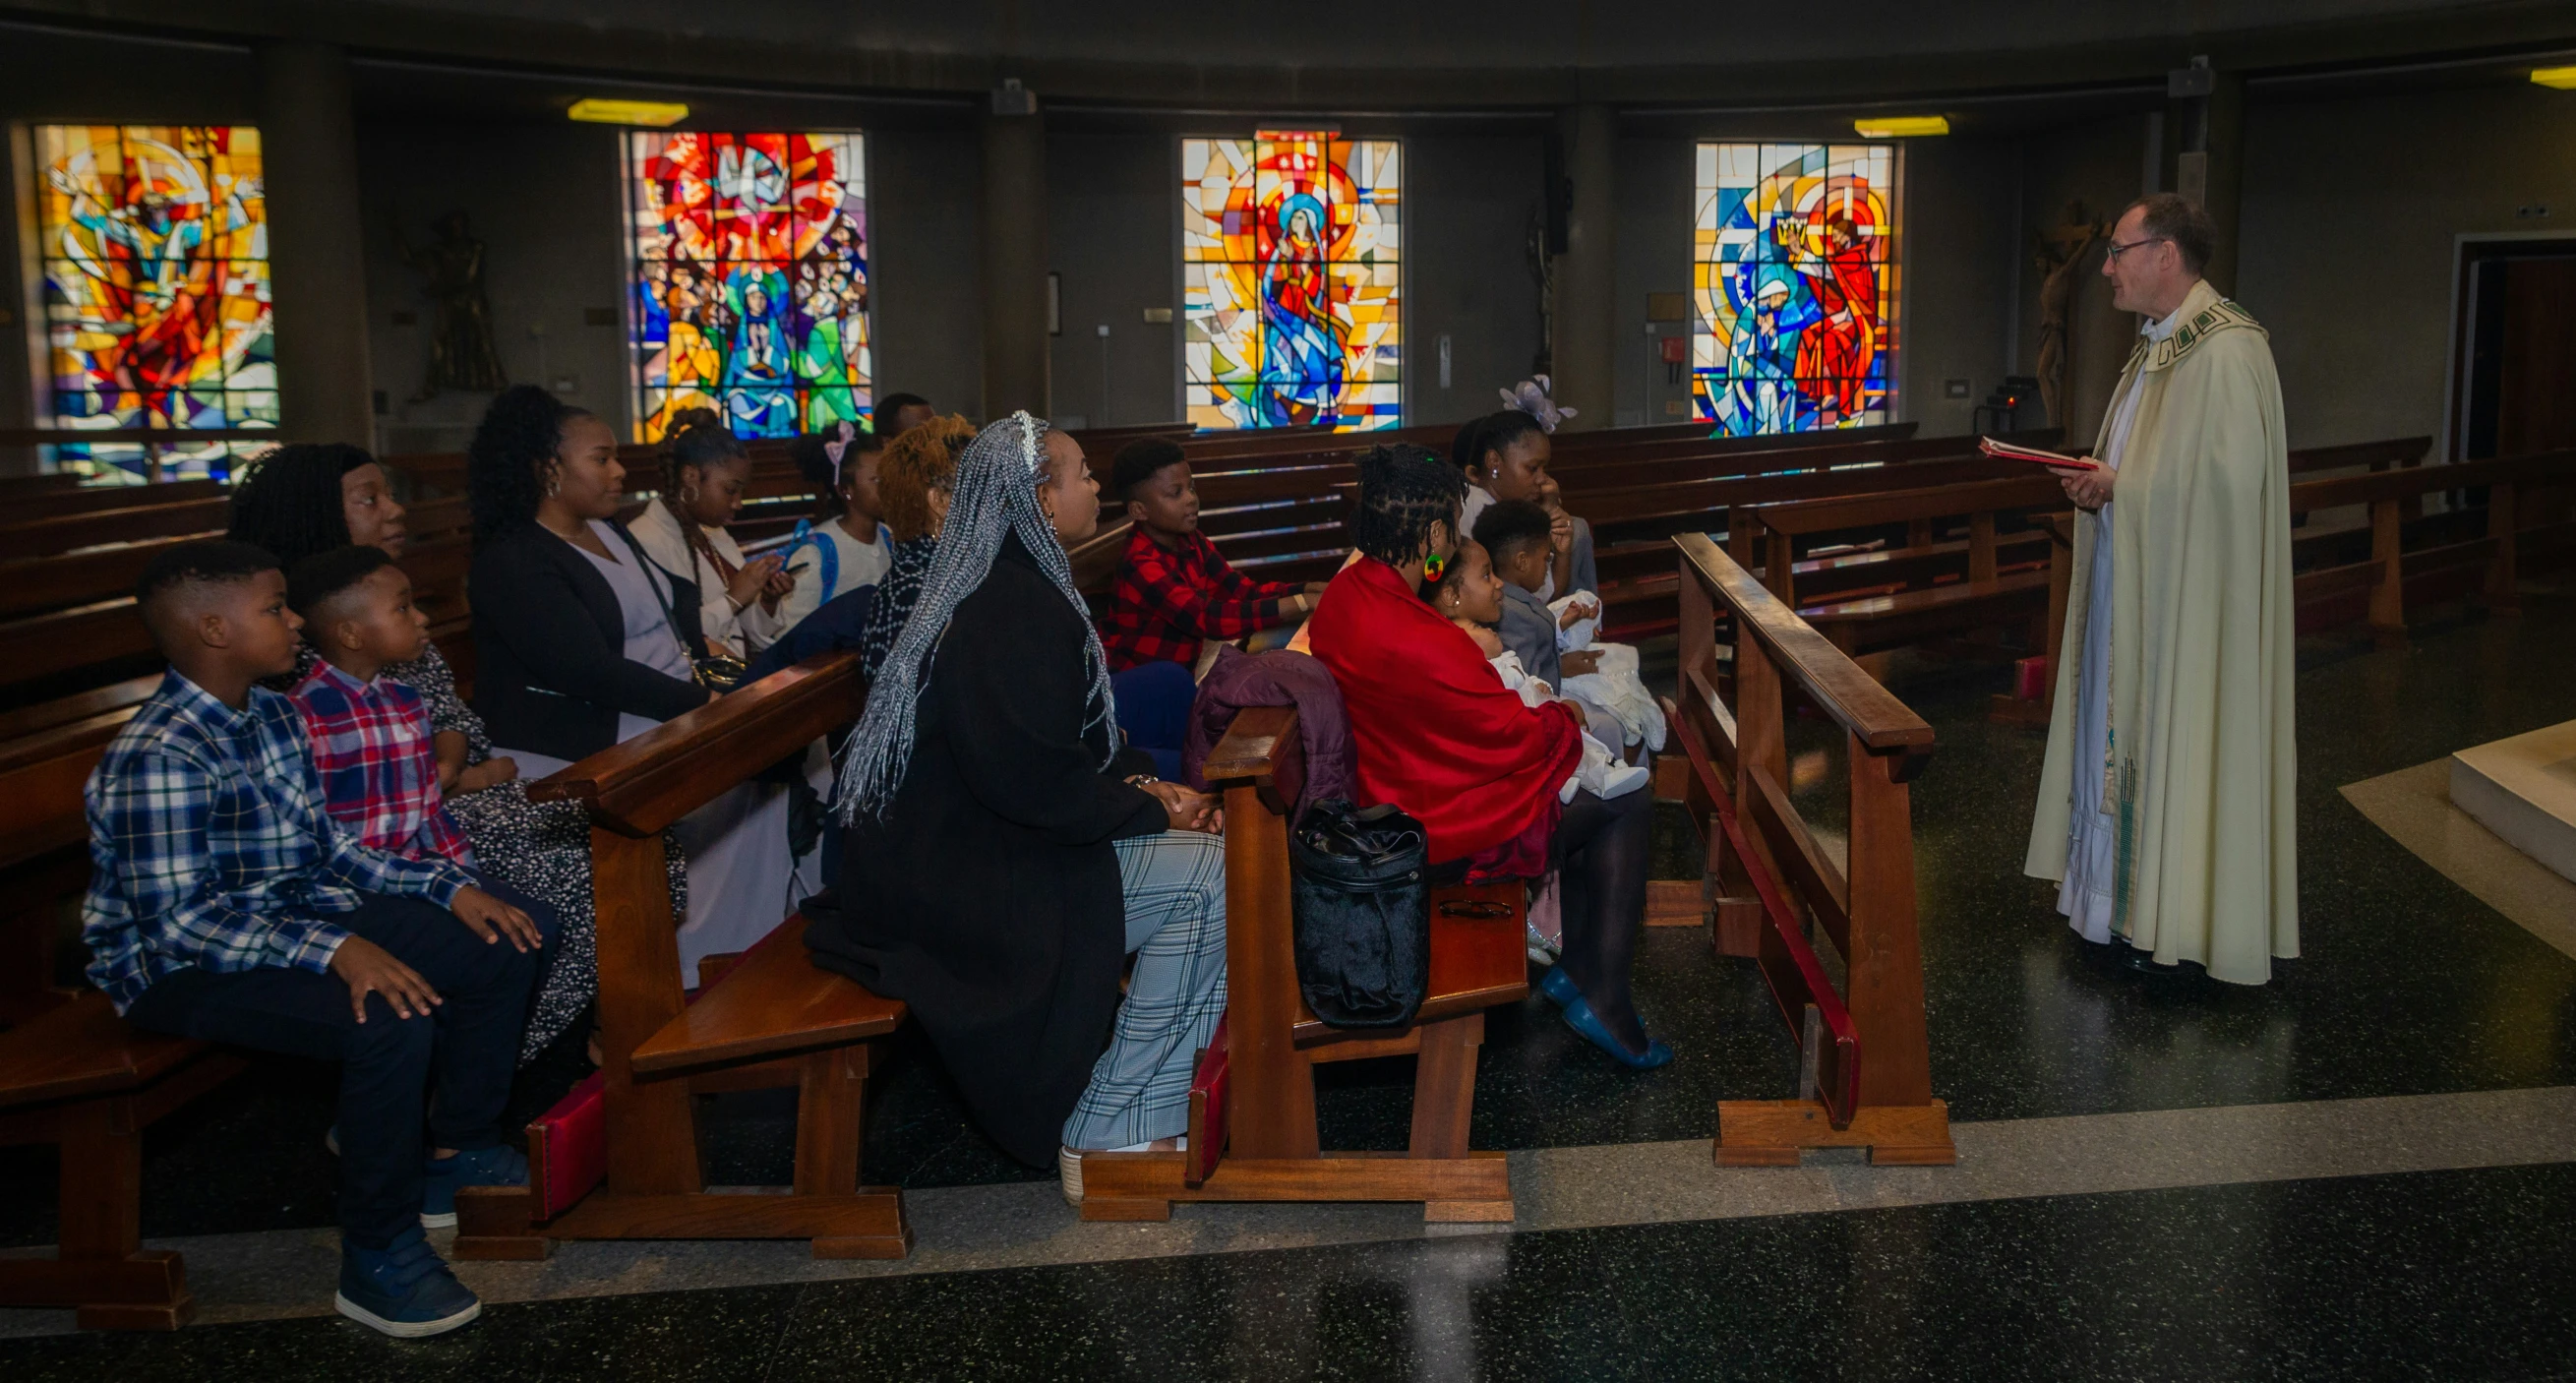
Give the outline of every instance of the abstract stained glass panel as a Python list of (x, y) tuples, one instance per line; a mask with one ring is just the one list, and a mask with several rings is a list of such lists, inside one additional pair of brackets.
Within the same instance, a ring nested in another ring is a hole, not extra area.
[(1697, 214), (1694, 257), (1694, 390), (1696, 415), (1734, 436), (1889, 422), (1898, 306), (1896, 158), (1894, 145), (1874, 144), (1704, 143), (1697, 147)]
[(1400, 145), (1394, 140), (1354, 140), (1323, 132), (1262, 131), (1250, 138), (1187, 138), (1181, 144), (1185, 410), (1200, 427), (1228, 429), (1320, 425), (1346, 431), (1397, 427), (1401, 423)]
[(828, 429), (844, 419), (865, 426), (873, 392), (863, 138), (859, 133), (725, 133), (656, 131), (629, 135), (631, 300), (628, 307), (639, 441), (659, 441), (682, 409), (711, 408), (740, 437), (780, 437)]
[[(49, 360), (47, 402), (52, 427), (75, 431), (112, 429), (221, 430), (273, 428), (279, 417), (261, 144), (257, 129), (246, 126), (38, 126), (34, 131), (38, 173), (36, 220)], [(109, 480), (142, 480), (150, 468), (140, 443), (54, 446), (56, 467)], [(220, 441), (155, 446), (162, 475), (224, 476), (234, 452), (266, 444)]]

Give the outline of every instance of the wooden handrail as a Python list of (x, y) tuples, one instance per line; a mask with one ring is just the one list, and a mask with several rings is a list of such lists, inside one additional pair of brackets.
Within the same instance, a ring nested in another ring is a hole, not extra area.
[(651, 837), (766, 766), (778, 761), (856, 715), (863, 683), (856, 652), (824, 653), (738, 690), (529, 785), (526, 796), (533, 801), (575, 800), (585, 803), (595, 827), (633, 838)]
[(2417, 436), (2291, 451), (2289, 455), (2289, 466), (2292, 474), (2365, 465), (2378, 469), (2391, 465), (2411, 467), (2419, 463), (2430, 449), (2431, 436)]
[(2290, 486), (2291, 512), (2298, 513), (2446, 491), (2463, 487), (2576, 480), (2576, 449), (2563, 449), (2520, 456), (2425, 466), (2300, 482)]
[(1931, 727), (1823, 636), (1808, 625), (1703, 534), (1683, 534), (1674, 538), (1683, 560), (1735, 613), (1740, 630), (1751, 632), (1783, 674), (1798, 685), (1821, 710), (1874, 754), (1902, 754), (1907, 762), (1896, 781), (1909, 781), (1928, 757), (1936, 738)]
[[(2019, 478), (1967, 483), (1927, 490), (1910, 488), (1895, 493), (1784, 502), (1753, 506), (1748, 509), (1768, 529), (1796, 536), (1958, 514), (2048, 505), (2062, 508), (2068, 504), (2063, 489), (2052, 476), (2036, 475)], [(1938, 511), (1925, 509), (1925, 496), (1938, 494)]]

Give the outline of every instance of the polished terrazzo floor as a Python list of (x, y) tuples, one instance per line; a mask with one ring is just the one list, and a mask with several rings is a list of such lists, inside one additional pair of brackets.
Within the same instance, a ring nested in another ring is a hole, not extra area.
[[(2527, 1284), (2566, 1280), (2576, 1172), (2563, 1165), (2109, 1193), (1782, 1216), (1761, 1225), (1647, 1225), (1120, 1264), (1069, 1264), (880, 1281), (749, 1287), (496, 1309), (470, 1338), (399, 1353), (325, 1320), (212, 1327), (166, 1341), (0, 1342), (0, 1372), (74, 1378), (149, 1365), (186, 1374), (469, 1376), (515, 1356), (518, 1375), (614, 1367), (641, 1377), (791, 1376), (866, 1368), (902, 1376), (1899, 1376), (2537, 1378), (2576, 1373), (2576, 1320)], [(1982, 717), (1998, 674), (1979, 665), (1901, 664), (1898, 689), (1940, 731), (1941, 747), (1914, 794), (1934, 1084), (1960, 1120), (1997, 1121), (2576, 1085), (2576, 964), (2389, 839), (2339, 789), (2576, 714), (2576, 600), (2549, 590), (2510, 623), (2459, 612), (2395, 651), (2335, 638), (2303, 641), (2299, 684), (2303, 954), (2259, 990), (2134, 973), (2066, 933), (2043, 885), (2019, 876), (2041, 735)], [(1717, 1098), (1790, 1093), (1794, 1053), (1750, 967), (1714, 957), (1697, 929), (1654, 929), (1639, 957), (1640, 1006), (1681, 1060), (1645, 1077), (1623, 1072), (1578, 1043), (1537, 999), (1490, 1021), (1474, 1131), (1480, 1146), (1526, 1150), (1705, 1138)], [(328, 1074), (282, 1062), (156, 1129), (147, 1166), (146, 1234), (193, 1235), (329, 1224)], [(960, 1119), (954, 1094), (918, 1042), (905, 1043), (871, 1110), (866, 1176), (919, 1189), (1029, 1180)], [(1410, 1073), (1402, 1061), (1329, 1067), (1318, 1101), (1328, 1146), (1401, 1145)], [(710, 1173), (721, 1182), (783, 1181), (791, 1110), (782, 1098), (729, 1097), (710, 1123)], [(50, 1240), (50, 1153), (0, 1150), (0, 1245)], [(1840, 764), (1825, 726), (1792, 727), (1801, 807), (1830, 829)], [(568, 1047), (526, 1073), (518, 1103), (533, 1111), (578, 1073)], [(1690, 873), (1686, 823), (1670, 808), (1658, 834), (1668, 876)], [(1855, 1350), (1869, 1322), (1887, 1322), (1908, 1343)]]

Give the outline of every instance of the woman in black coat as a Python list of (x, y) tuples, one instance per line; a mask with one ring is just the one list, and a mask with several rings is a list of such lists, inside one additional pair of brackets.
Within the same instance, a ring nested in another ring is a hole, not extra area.
[[(517, 760), (524, 777), (540, 778), (703, 705), (712, 693), (693, 678), (699, 599), (693, 584), (656, 566), (614, 518), (625, 493), (614, 433), (605, 422), (532, 386), (519, 386), (494, 399), (469, 449), (469, 482), (476, 546), (469, 584), (478, 661), (474, 702), (500, 752)], [(746, 781), (688, 815), (671, 832), (687, 855), (688, 906), (679, 933), (681, 974), (692, 977), (702, 956), (748, 949), (789, 914), (795, 862), (789, 848), (786, 789)], [(565, 931), (587, 944), (589, 919), (567, 919)]]
[[(1078, 1202), (1081, 1152), (1175, 1146), (1186, 1125), (1191, 1062), (1224, 1010), (1224, 866), (1213, 801), (1118, 757), (1106, 664), (1063, 550), (1097, 528), (1097, 486), (1072, 439), (1021, 413), (987, 428), (966, 451), (938, 551), (913, 612), (876, 680), (841, 783), (841, 808), (848, 820), (838, 911), (818, 918), (806, 937), (818, 963), (907, 1002), (939, 1048), (980, 1124), (1013, 1156), (1036, 1165), (1055, 1154), (1069, 1198)], [(1122, 956), (1139, 956), (1123, 1005), (1118, 991)]]

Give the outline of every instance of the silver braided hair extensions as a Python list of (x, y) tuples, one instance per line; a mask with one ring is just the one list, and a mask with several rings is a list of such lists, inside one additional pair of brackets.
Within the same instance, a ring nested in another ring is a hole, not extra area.
[[(871, 687), (864, 717), (846, 745), (834, 812), (846, 824), (862, 811), (881, 818), (901, 785), (913, 748), (924, 666), (960, 604), (984, 583), (1006, 535), (1014, 532), (1083, 622), (1090, 679), (1085, 735), (1096, 725), (1114, 725), (1114, 702), (1104, 653), (1057, 533), (1036, 502), (1047, 423), (1022, 411), (989, 425), (967, 446), (959, 461), (951, 506), (915, 606)], [(1102, 766), (1117, 752), (1114, 732)]]

